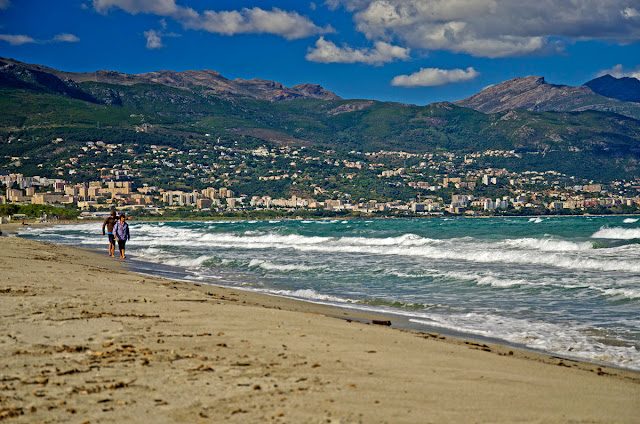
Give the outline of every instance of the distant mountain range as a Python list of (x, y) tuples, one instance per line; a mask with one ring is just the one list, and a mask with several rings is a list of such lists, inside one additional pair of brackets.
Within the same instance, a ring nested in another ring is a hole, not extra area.
[(167, 145), (179, 148), (206, 143), (210, 135), (253, 145), (266, 144), (308, 146), (347, 152), (388, 150), (421, 153), (444, 151), (464, 154), (492, 150), (514, 150), (520, 155), (507, 158), (487, 156), (477, 166), (497, 166), (517, 171), (536, 170), (553, 170), (594, 180), (621, 179), (640, 175), (640, 103), (620, 99), (636, 99), (638, 81), (604, 76), (579, 87), (549, 84), (541, 77), (516, 78), (487, 88), (475, 95), (455, 103), (443, 102), (422, 106), (367, 100), (345, 100), (316, 84), (302, 84), (291, 87), (269, 80), (230, 80), (213, 71), (162, 71), (133, 75), (110, 71), (71, 73), (0, 57), (0, 168), (8, 166), (12, 157), (31, 157), (21, 165), (37, 173), (56, 168), (67, 151), (72, 151), (88, 140), (102, 140), (132, 145)]
[(592, 110), (616, 113), (635, 118), (640, 120), (640, 81), (634, 78), (625, 78), (617, 79), (609, 75), (605, 75), (578, 87), (551, 84), (546, 82), (544, 77), (532, 76), (512, 79), (486, 88), (479, 93), (454, 103), (458, 105), (487, 113), (494, 113), (509, 110), (548, 111), (559, 111), (566, 112)]
[[(242, 80), (244, 79), (229, 80), (216, 71), (208, 70), (179, 72), (173, 71), (161, 71), (130, 75), (113, 71), (102, 70), (89, 73), (77, 73), (61, 71), (41, 65), (27, 64), (12, 59), (0, 58), (0, 82), (4, 85), (13, 85), (19, 88), (43, 88), (72, 97), (100, 102), (98, 98), (90, 99), (78, 92), (76, 84), (86, 82), (131, 86), (137, 84), (158, 84), (181, 89), (205, 90), (205, 93), (227, 98), (250, 98), (273, 101), (301, 98), (310, 98), (328, 100), (338, 100), (340, 97), (316, 84), (303, 83), (289, 88), (278, 82), (260, 79)], [(113, 102), (113, 99), (105, 98), (106, 103)]]
[[(216, 71), (208, 70), (178, 72), (165, 70), (132, 75), (113, 71), (102, 70), (88, 73), (77, 73), (62, 71), (40, 65), (23, 63), (12, 59), (0, 58), (0, 85), (44, 90), (91, 102), (109, 104), (119, 104), (120, 100), (112, 92), (106, 91), (89, 94), (79, 88), (78, 83), (97, 83), (128, 86), (139, 84), (160, 84), (168, 87), (198, 91), (205, 94), (227, 99), (240, 98), (274, 101), (302, 99), (341, 100), (339, 96), (319, 85), (308, 83), (287, 87), (279, 82), (261, 79), (227, 79)], [(606, 75), (590, 81), (579, 87), (551, 84), (545, 81), (544, 77), (531, 76), (512, 79), (486, 88), (479, 93), (453, 103), (459, 106), (470, 108), (485, 113), (493, 113), (512, 110), (547, 111), (578, 111), (593, 110), (616, 113), (640, 120), (640, 81), (634, 78), (617, 78)]]

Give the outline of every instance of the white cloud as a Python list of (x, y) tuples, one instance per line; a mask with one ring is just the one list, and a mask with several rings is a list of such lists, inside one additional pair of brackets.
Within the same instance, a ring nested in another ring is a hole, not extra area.
[(399, 75), (393, 78), (390, 84), (394, 86), (411, 87), (440, 86), (446, 84), (467, 81), (475, 78), (480, 74), (472, 67), (465, 69), (456, 69), (422, 68), (417, 72), (410, 75)]
[(540, 0), (526, 2), (510, 0), (328, 0), (327, 4), (333, 8), (341, 6), (354, 13), (356, 28), (370, 39), (395, 40), (408, 47), (429, 50), (445, 50), (457, 53), (466, 53), (476, 56), (494, 58), (545, 53), (558, 50), (558, 38), (567, 41), (592, 40), (605, 40), (620, 43), (628, 43), (640, 40), (640, 13), (637, 6), (639, 0), (574, 0), (570, 1)]
[(159, 49), (163, 47), (161, 36), (161, 33), (154, 30), (150, 30), (143, 32), (146, 39), (146, 49)]
[(260, 33), (279, 35), (289, 40), (302, 38), (335, 31), (329, 26), (320, 28), (307, 18), (300, 15), (296, 12), (290, 12), (275, 8), (270, 11), (255, 7), (251, 9), (245, 8), (240, 11), (223, 11), (219, 12), (208, 10), (195, 19), (190, 19), (184, 22), (185, 27), (193, 29), (199, 29), (214, 33), (226, 35)]
[(624, 67), (620, 64), (614, 66), (610, 69), (598, 72), (597, 76), (602, 76), (608, 74), (616, 78), (630, 77), (640, 80), (640, 66), (638, 66), (632, 70), (627, 69), (625, 71)]
[(132, 14), (147, 13), (163, 16), (173, 16), (185, 13), (192, 9), (179, 6), (175, 3), (175, 0), (93, 0), (93, 5), (96, 10), (101, 13), (106, 13), (111, 9), (118, 8)]
[(213, 33), (225, 35), (256, 33), (274, 34), (290, 40), (334, 32), (330, 25), (323, 28), (316, 25), (308, 18), (301, 15), (294, 11), (286, 11), (276, 8), (265, 10), (257, 7), (238, 10), (222, 11), (206, 10), (201, 14), (191, 8), (178, 5), (175, 0), (93, 0), (93, 6), (99, 13), (105, 13), (114, 8), (118, 8), (132, 14), (147, 13), (172, 18), (178, 21), (187, 29), (202, 30)]
[(314, 48), (309, 48), (306, 59), (310, 61), (324, 63), (363, 63), (373, 65), (379, 65), (396, 60), (407, 60), (409, 57), (410, 49), (392, 45), (383, 41), (376, 41), (373, 49), (354, 49), (347, 46), (339, 47), (332, 42), (320, 37), (317, 41)]
[(20, 45), (33, 43), (36, 44), (42, 44), (56, 42), (78, 42), (80, 39), (76, 36), (72, 34), (66, 33), (62, 33), (57, 35), (53, 38), (48, 40), (38, 40), (26, 35), (22, 35), (0, 34), (0, 40), (5, 41), (12, 45)]
[(0, 40), (5, 41), (12, 45), (21, 45), (31, 43), (37, 43), (37, 41), (31, 37), (24, 35), (23, 35), (0, 34)]
[(640, 18), (640, 12), (638, 9), (632, 8), (628, 8), (623, 11), (623, 16), (628, 19), (639, 18)]
[(57, 42), (77, 42), (81, 40), (78, 37), (73, 34), (67, 33), (62, 33), (55, 36), (52, 41)]

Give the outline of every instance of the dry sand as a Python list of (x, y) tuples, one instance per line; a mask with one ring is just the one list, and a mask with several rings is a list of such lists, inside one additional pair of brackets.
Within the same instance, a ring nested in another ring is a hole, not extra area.
[[(47, 244), (14, 237), (1, 237), (0, 248), (0, 422), (15, 423), (235, 422), (240, 423), (284, 422), (291, 423), (514, 423), (636, 423), (640, 421), (640, 374), (567, 360), (504, 347), (367, 324), (372, 317), (291, 300), (211, 286), (171, 281), (127, 272), (119, 260), (78, 248)], [(353, 320), (339, 319), (325, 315), (339, 315)], [(3, 224), (5, 233), (12, 229)]]

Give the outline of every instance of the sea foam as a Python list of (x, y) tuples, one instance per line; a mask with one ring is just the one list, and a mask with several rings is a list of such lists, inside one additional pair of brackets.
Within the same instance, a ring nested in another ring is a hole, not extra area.
[(546, 238), (542, 239), (530, 238), (521, 238), (519, 239), (515, 239), (507, 240), (503, 243), (507, 246), (523, 249), (529, 249), (552, 252), (577, 251), (589, 250), (593, 249), (592, 243), (588, 242), (577, 243), (575, 242), (560, 240)]
[(602, 362), (634, 369), (640, 370), (640, 356), (634, 346), (628, 346), (621, 342), (622, 346), (612, 346), (602, 339), (602, 335), (592, 335), (588, 328), (570, 327), (566, 325), (512, 318), (490, 313), (471, 312), (464, 314), (422, 314), (423, 317), (410, 319), (410, 321), (428, 326), (469, 333), (491, 338), (498, 338), (535, 349), (554, 353), (569, 357)]
[(607, 227), (603, 227), (591, 236), (592, 238), (607, 239), (616, 239), (623, 240), (640, 239), (640, 228), (627, 228), (615, 227), (611, 228)]
[[(181, 229), (171, 245), (193, 248), (216, 247), (230, 249), (247, 249), (251, 250), (286, 249), (308, 252), (367, 254), (415, 257), (444, 260), (465, 261), (475, 263), (498, 263), (524, 265), (543, 265), (567, 269), (640, 272), (640, 262), (636, 260), (626, 260), (617, 256), (612, 257), (600, 256), (584, 256), (579, 253), (594, 250), (589, 242), (579, 243), (557, 240), (516, 239), (493, 243), (466, 238), (460, 239), (436, 240), (409, 234), (396, 237), (380, 238), (307, 236), (296, 234), (283, 235), (272, 233), (260, 235), (239, 235), (232, 233), (200, 233), (186, 229)], [(142, 247), (153, 247), (163, 243), (163, 236), (148, 240), (141, 238), (135, 242)], [(632, 231), (640, 233), (640, 230), (618, 229), (604, 229), (600, 231), (614, 231), (618, 237), (633, 237)]]
[(312, 289), (284, 290), (265, 289), (267, 290), (260, 290), (261, 292), (295, 298), (318, 301), (318, 300), (331, 302), (342, 303), (355, 303), (355, 301), (351, 299), (336, 296), (321, 294), (316, 291)]
[(274, 271), (307, 271), (316, 270), (324, 268), (323, 266), (310, 266), (299, 264), (277, 264), (269, 261), (257, 259), (252, 259), (248, 266), (251, 268), (259, 267), (265, 270)]
[(208, 260), (212, 259), (212, 256), (203, 255), (196, 258), (172, 258), (164, 260), (161, 262), (167, 265), (181, 267), (185, 268), (198, 267), (202, 266)]

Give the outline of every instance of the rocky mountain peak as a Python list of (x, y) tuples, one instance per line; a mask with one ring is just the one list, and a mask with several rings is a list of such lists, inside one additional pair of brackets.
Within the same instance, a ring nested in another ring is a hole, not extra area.
[(278, 82), (269, 80), (259, 79), (255, 78), (255, 79), (246, 80), (242, 79), (236, 79), (233, 81), (239, 84), (247, 86), (251, 86), (255, 87), (259, 89), (276, 89), (281, 90), (286, 88), (284, 85)]
[(529, 108), (540, 102), (540, 100), (549, 96), (551, 90), (556, 90), (559, 86), (555, 86), (547, 83), (543, 77), (537, 76), (528, 76), (515, 78), (486, 88), (479, 93), (465, 99), (455, 102), (456, 105), (470, 108), (487, 113), (493, 113), (510, 109)]
[[(612, 112), (636, 118), (640, 117), (640, 105), (619, 99), (625, 98), (635, 98), (629, 93), (633, 93), (634, 82), (638, 83), (637, 99), (640, 99), (640, 81), (621, 81), (610, 77), (592, 81), (585, 85), (576, 87), (564, 85), (551, 84), (545, 81), (544, 77), (534, 76), (515, 78), (486, 88), (479, 93), (462, 100), (455, 102), (456, 105), (471, 108), (486, 113), (495, 113), (510, 110), (549, 111), (577, 111), (594, 110)], [(596, 90), (591, 89), (596, 86)]]
[(492, 95), (504, 95), (508, 94), (513, 95), (518, 95), (540, 88), (540, 87), (548, 84), (544, 77), (534, 76), (529, 76), (525, 77), (517, 77), (495, 85), (490, 86), (482, 90), (479, 94)]
[(325, 89), (321, 86), (316, 84), (307, 83), (303, 83), (291, 87), (291, 90), (300, 93), (305, 96), (319, 99), (328, 100), (340, 100), (341, 98), (334, 93)]

